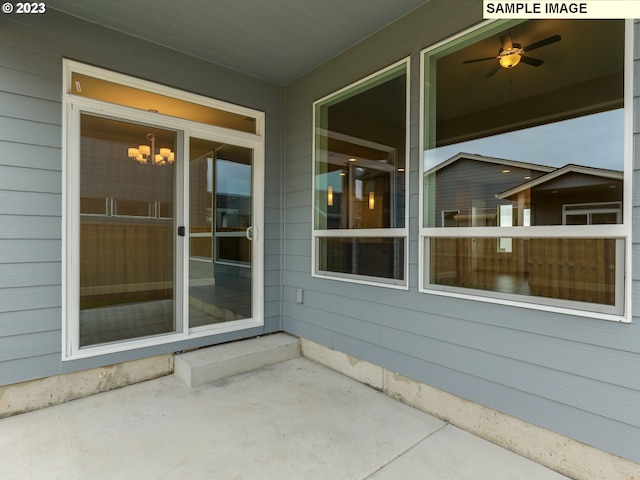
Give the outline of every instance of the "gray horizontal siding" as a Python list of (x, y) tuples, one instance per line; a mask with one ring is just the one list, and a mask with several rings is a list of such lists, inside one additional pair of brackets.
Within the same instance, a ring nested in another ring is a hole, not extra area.
[(61, 221), (60, 217), (48, 216), (38, 216), (34, 215), (28, 216), (13, 215), (7, 214), (0, 217), (1, 224), (0, 233), (0, 239), (57, 239), (61, 238)]
[(19, 239), (19, 241), (13, 240), (3, 240), (0, 240), (0, 263), (8, 264), (42, 262), (51, 262), (60, 261), (61, 257), (61, 240), (25, 240)]
[[(285, 266), (283, 320), (285, 330), (487, 406), (614, 453), (640, 463), (640, 329), (640, 316), (629, 324), (418, 293), (418, 281), (419, 127), (419, 50), (481, 21), (476, 1), (433, 0), (405, 18), (374, 35), (287, 87), (286, 93), (285, 224)], [(409, 291), (402, 291), (311, 277), (312, 179), (312, 102), (406, 56), (411, 54), (411, 126), (409, 256)], [(640, 310), (640, 248), (633, 245), (634, 312)], [(640, 188), (634, 187), (634, 239), (640, 227)], [(304, 304), (296, 303), (296, 289), (304, 288)], [(640, 82), (634, 82), (640, 96)]]
[(29, 169), (20, 167), (2, 166), (0, 178), (0, 190), (9, 191), (34, 192), (47, 193), (61, 193), (60, 172), (52, 170)]
[(25, 120), (56, 125), (60, 125), (61, 119), (61, 106), (58, 99), (54, 100), (47, 100), (40, 98), (31, 97), (10, 92), (16, 89), (10, 89), (11, 85), (6, 85), (3, 80), (2, 88), (6, 90), (0, 92), (0, 114), (5, 117)]
[(13, 264), (0, 264), (0, 289), (37, 286), (54, 285), (59, 285), (61, 277), (61, 262), (40, 262), (38, 263), (21, 263), (17, 265)]
[(33, 168), (61, 171), (61, 147), (47, 147), (17, 143), (10, 141), (0, 141), (0, 165), (7, 166), (16, 166), (24, 168)]
[(15, 337), (20, 335), (59, 330), (60, 326), (61, 310), (57, 309), (57, 316), (52, 315), (52, 309), (48, 308), (38, 309), (24, 310), (17, 312), (10, 312), (0, 313), (0, 329), (5, 337)]
[(61, 289), (60, 285), (45, 285), (43, 286), (5, 288), (0, 291), (0, 312), (15, 312), (35, 309), (52, 308), (57, 312), (61, 304)]
[(2, 379), (5, 384), (11, 384), (21, 382), (26, 378), (30, 378), (33, 373), (39, 371), (43, 372), (60, 373), (60, 370), (53, 370), (52, 367), (57, 365), (61, 356), (59, 348), (58, 351), (54, 353), (31, 356), (23, 356), (18, 360), (6, 361), (2, 363), (3, 372)]
[[(281, 167), (282, 145), (282, 89), (248, 76), (62, 14), (50, 8), (45, 16), (0, 16), (0, 385), (89, 368), (281, 330), (281, 288), (282, 176)], [(265, 221), (265, 327), (241, 332), (180, 342), (173, 344), (65, 363), (61, 361), (62, 329), (62, 134), (62, 58), (73, 59), (266, 112)]]
[(26, 144), (53, 147), (60, 147), (61, 143), (61, 127), (58, 125), (54, 125), (26, 120), (12, 118), (0, 117), (0, 141), (9, 141)]
[[(37, 73), (30, 73), (26, 71), (3, 67), (0, 67), (1, 91), (25, 96), (26, 97), (32, 97), (34, 102), (38, 102), (45, 103), (43, 101), (60, 102), (62, 92), (60, 86), (61, 84), (60, 79), (48, 77)], [(16, 46), (16, 50), (22, 50), (21, 46)], [(10, 48), (10, 45), (6, 45), (5, 48)], [(34, 67), (33, 71), (38, 71)], [(57, 123), (61, 123), (59, 118)]]
[(61, 342), (59, 333), (56, 329), (52, 331), (39, 332), (6, 337), (0, 338), (0, 362), (5, 362), (13, 360), (52, 354), (61, 352)]
[[(3, 191), (0, 190), (0, 215), (22, 215), (53, 216), (61, 217), (61, 204), (62, 200), (60, 194), (53, 194), (29, 192)], [(0, 165), (0, 174), (3, 169)]]

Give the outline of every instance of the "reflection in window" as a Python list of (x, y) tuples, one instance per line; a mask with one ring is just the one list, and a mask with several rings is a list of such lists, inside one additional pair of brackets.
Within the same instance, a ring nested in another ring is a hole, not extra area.
[[(621, 288), (623, 272), (619, 262), (624, 253), (619, 250), (615, 261), (605, 266), (605, 258), (613, 258), (615, 240), (611, 240), (596, 259), (601, 264), (597, 272), (578, 256), (546, 255), (545, 248), (552, 252), (561, 233), (553, 226), (623, 224), (624, 132), (624, 71), (625, 21), (619, 20), (593, 21), (575, 20), (533, 20), (490, 23), (450, 43), (424, 52), (425, 76), (423, 178), (423, 233), (427, 247), (425, 285), (444, 285), (513, 294), (614, 305), (615, 295), (593, 295), (585, 300), (580, 295), (552, 293), (531, 288), (540, 278), (533, 268), (543, 257), (552, 258), (560, 269), (576, 268), (596, 291)], [(475, 237), (440, 239), (432, 238), (443, 227), (482, 227), (509, 228), (509, 234), (492, 236), (487, 232)], [(565, 244), (582, 250), (584, 239), (564, 240)], [(502, 65), (508, 53), (519, 61), (508, 69)], [(569, 54), (587, 46), (588, 56)], [(536, 228), (534, 237), (549, 237), (528, 240), (526, 232)], [(546, 282), (564, 282), (551, 273)], [(601, 275), (612, 264), (615, 272)], [(435, 252), (449, 249), (446, 256)], [(528, 227), (521, 231), (510, 227)]]
[(404, 277), (403, 267), (404, 263), (404, 238), (327, 238), (319, 238), (319, 270), (328, 271), (335, 273), (384, 278), (393, 281), (401, 281)]
[(319, 165), (325, 172), (316, 175), (317, 193), (321, 195), (318, 203), (319, 215), (318, 220), (324, 229), (358, 229), (391, 228), (402, 227), (404, 220), (404, 202), (398, 198), (398, 191), (405, 193), (400, 181), (404, 182), (403, 167), (397, 167), (397, 151), (392, 147), (384, 147), (364, 149), (356, 143), (357, 139), (351, 139), (351, 144), (341, 142), (341, 146), (351, 152), (360, 151), (360, 156), (330, 152), (328, 162)]
[[(316, 243), (317, 252), (316, 273), (323, 274), (339, 273), (342, 278), (351, 275), (352, 280), (364, 276), (404, 283), (404, 237), (406, 233), (406, 172), (405, 163), (407, 139), (407, 67), (405, 61), (316, 103), (315, 108), (314, 194), (314, 235), (321, 240)], [(394, 238), (372, 240), (373, 231), (395, 229)], [(331, 239), (323, 238), (331, 230)], [(365, 259), (361, 252), (369, 252)], [(355, 229), (362, 234), (354, 236)]]
[(252, 243), (247, 237), (247, 230), (252, 224), (253, 149), (192, 137), (189, 140), (190, 165), (189, 182), (190, 223), (189, 306), (189, 327), (194, 328), (252, 317)]
[(621, 222), (621, 202), (614, 202), (612, 203), (590, 203), (570, 205), (563, 206), (563, 224), (568, 225), (584, 225), (607, 224), (616, 224)]
[(87, 346), (173, 332), (177, 329), (174, 318), (174, 211), (175, 165), (157, 166), (140, 164), (127, 156), (128, 148), (139, 143), (152, 130), (160, 147), (175, 149), (177, 133), (157, 128), (82, 114), (80, 148), (80, 233), (79, 290), (80, 312), (79, 316), (80, 346)]
[(455, 238), (438, 237), (431, 239), (431, 278), (435, 285), (490, 291), (577, 302), (613, 306), (616, 300), (615, 284), (617, 256), (622, 242), (612, 239), (520, 238), (510, 239), (514, 255), (505, 255), (495, 249), (496, 242), (506, 240), (489, 237)]
[[(243, 113), (233, 113), (225, 109), (217, 108), (203, 104), (191, 102), (122, 84), (109, 81), (89, 75), (73, 72), (71, 80), (71, 94), (135, 108), (146, 111), (152, 111), (170, 116), (249, 133), (257, 133), (257, 124), (256, 119)], [(210, 99), (203, 99), (202, 103), (211, 103)]]
[(237, 263), (249, 264), (251, 259), (251, 244), (247, 237), (247, 229), (252, 225), (252, 205), (251, 201), (252, 183), (252, 158), (250, 149), (237, 147), (223, 146), (217, 152), (217, 157), (215, 163), (215, 182), (216, 186), (215, 207), (216, 260)]

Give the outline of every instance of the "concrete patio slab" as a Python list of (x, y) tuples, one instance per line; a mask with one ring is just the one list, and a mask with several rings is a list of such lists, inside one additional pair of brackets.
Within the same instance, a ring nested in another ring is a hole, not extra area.
[[(452, 427), (433, 417), (393, 400), (381, 393), (304, 358), (298, 358), (191, 389), (174, 376), (165, 377), (52, 407), (0, 420), (0, 478), (5, 479), (182, 479), (341, 479), (435, 478), (476, 479), (528, 478), (558, 480), (565, 477)], [(481, 474), (491, 468), (491, 477)]]
[(451, 425), (447, 425), (417, 445), (398, 459), (382, 468), (380, 472), (372, 476), (372, 480), (402, 480), (413, 478), (448, 480), (470, 479), (479, 480), (558, 480), (566, 477), (536, 464), (503, 448), (491, 443)]

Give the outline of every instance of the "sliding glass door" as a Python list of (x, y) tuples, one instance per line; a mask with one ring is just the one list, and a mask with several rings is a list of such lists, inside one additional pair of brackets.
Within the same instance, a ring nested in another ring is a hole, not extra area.
[(85, 114), (80, 117), (80, 144), (79, 305), (79, 343), (81, 347), (181, 331), (182, 327), (175, 315), (176, 287), (176, 171), (175, 158), (177, 133), (172, 130)]
[(254, 195), (256, 169), (254, 147), (192, 137), (184, 145), (185, 131), (82, 113), (80, 117), (79, 178), (79, 347), (83, 348), (163, 335), (235, 330), (256, 322), (256, 305), (262, 301), (260, 275), (256, 278), (255, 255), (258, 247)]
[(253, 283), (254, 278), (253, 257), (254, 214), (253, 209), (254, 160), (253, 149), (220, 142), (190, 138), (189, 181), (189, 216), (190, 220), (189, 235), (189, 327), (194, 328), (253, 317)]
[(250, 335), (264, 324), (264, 269), (262, 231), (264, 212), (264, 113), (76, 62), (64, 60), (63, 223), (63, 302), (62, 307), (63, 359), (68, 360), (180, 342), (176, 349), (204, 344), (201, 340), (190, 344), (190, 339), (242, 331)]

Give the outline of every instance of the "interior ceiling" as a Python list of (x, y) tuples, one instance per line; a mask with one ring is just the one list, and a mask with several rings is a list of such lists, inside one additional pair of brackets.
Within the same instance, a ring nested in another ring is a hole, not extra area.
[(624, 21), (556, 20), (535, 20), (519, 24), (510, 29), (513, 42), (520, 43), (523, 47), (557, 34), (562, 37), (561, 41), (534, 50), (525, 55), (545, 61), (543, 65), (537, 67), (521, 64), (510, 70), (501, 69), (488, 79), (484, 77), (494, 66), (497, 59), (464, 64), (465, 60), (489, 57), (498, 54), (501, 46), (499, 35), (509, 34), (509, 29), (499, 32), (447, 56), (438, 62), (438, 73), (447, 80), (438, 84), (438, 95), (447, 99), (447, 113), (440, 120), (459, 117), (472, 112), (482, 111), (496, 102), (496, 92), (500, 92), (503, 103), (517, 105), (519, 101), (543, 94), (552, 89), (556, 90), (585, 83), (591, 80), (620, 72), (623, 64), (624, 49), (618, 47), (624, 40)]
[(163, 0), (108, 1), (100, 0), (48, 0), (46, 6), (95, 23), (218, 64), (279, 85), (287, 84), (423, 4), (429, 0), (217, 0), (213, 1), (189, 0), (175, 1)]

